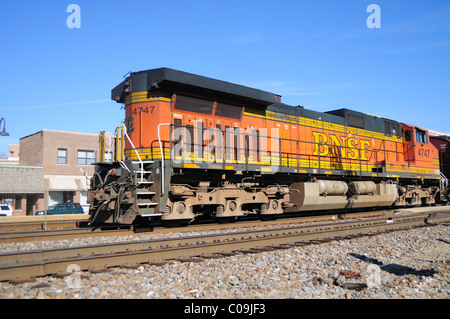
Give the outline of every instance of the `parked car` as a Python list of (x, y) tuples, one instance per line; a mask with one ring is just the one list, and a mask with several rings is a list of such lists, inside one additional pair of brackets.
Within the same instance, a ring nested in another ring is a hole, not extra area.
[[(61, 203), (51, 206), (47, 211), (47, 215), (72, 214), (83, 214), (84, 212), (82, 206), (78, 203)], [(44, 215), (46, 211), (41, 211), (36, 214), (38, 215)]]
[(12, 207), (8, 204), (0, 204), (0, 216), (12, 216), (13, 211)]

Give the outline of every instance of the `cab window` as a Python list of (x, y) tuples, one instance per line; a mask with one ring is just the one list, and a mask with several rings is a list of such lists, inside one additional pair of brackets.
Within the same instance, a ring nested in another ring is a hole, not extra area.
[(425, 131), (418, 129), (416, 129), (416, 142), (421, 143), (429, 144), (428, 143), (428, 133)]
[(404, 134), (405, 138), (406, 143), (407, 142), (411, 142), (412, 140), (412, 135), (410, 130), (405, 130)]

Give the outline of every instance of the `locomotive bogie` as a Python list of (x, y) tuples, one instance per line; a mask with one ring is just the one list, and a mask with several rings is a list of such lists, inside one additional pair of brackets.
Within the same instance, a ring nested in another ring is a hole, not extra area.
[(437, 201), (437, 195), (440, 190), (438, 186), (433, 186), (425, 187), (414, 185), (408, 185), (399, 187), (399, 195), (397, 200), (395, 204), (397, 206), (403, 206), (426, 205), (435, 204)]
[(225, 185), (208, 189), (204, 187), (195, 188), (185, 185), (171, 185), (169, 194), (170, 198), (170, 204), (168, 208), (161, 217), (162, 220), (171, 220), (175, 219), (192, 220), (196, 217), (204, 214), (204, 212), (210, 212), (214, 218), (240, 217), (251, 214), (270, 215), (283, 214), (283, 207), (289, 203), (289, 190), (287, 186), (271, 185), (264, 187), (260, 187), (254, 184), (250, 183), (235, 184), (225, 183)]

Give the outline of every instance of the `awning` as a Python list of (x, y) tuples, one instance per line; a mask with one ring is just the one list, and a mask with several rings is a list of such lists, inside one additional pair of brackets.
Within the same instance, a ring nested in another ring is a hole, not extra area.
[(89, 186), (88, 186), (90, 182), (86, 177), (79, 177), (78, 179), (77, 177), (78, 190), (83, 191), (87, 191), (89, 190)]
[(53, 177), (49, 178), (49, 191), (76, 191), (79, 189), (76, 182), (76, 179), (72, 177)]

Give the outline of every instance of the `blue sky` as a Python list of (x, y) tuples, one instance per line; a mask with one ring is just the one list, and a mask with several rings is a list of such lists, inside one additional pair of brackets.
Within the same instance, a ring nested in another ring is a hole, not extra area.
[[(95, 133), (114, 130), (125, 116), (120, 104), (110, 101), (110, 90), (119, 83), (127, 72), (162, 67), (167, 67), (257, 88), (282, 95), (282, 102), (319, 111), (347, 108), (378, 115), (445, 132), (450, 132), (450, 1), (397, 0), (393, 1), (320, 0), (316, 1), (216, 0), (164, 1), (124, 0), (55, 0), (27, 1), (0, 1), (0, 61), (1, 79), (0, 117), (5, 117), (8, 137), (0, 137), (0, 153), (7, 153), (7, 145), (18, 142), (20, 138), (44, 129), (51, 129)], [(72, 2), (81, 8), (81, 28), (68, 29), (66, 21), (71, 13), (65, 11)], [(381, 28), (368, 28), (366, 21), (370, 14), (366, 10), (371, 3), (380, 5)]]

